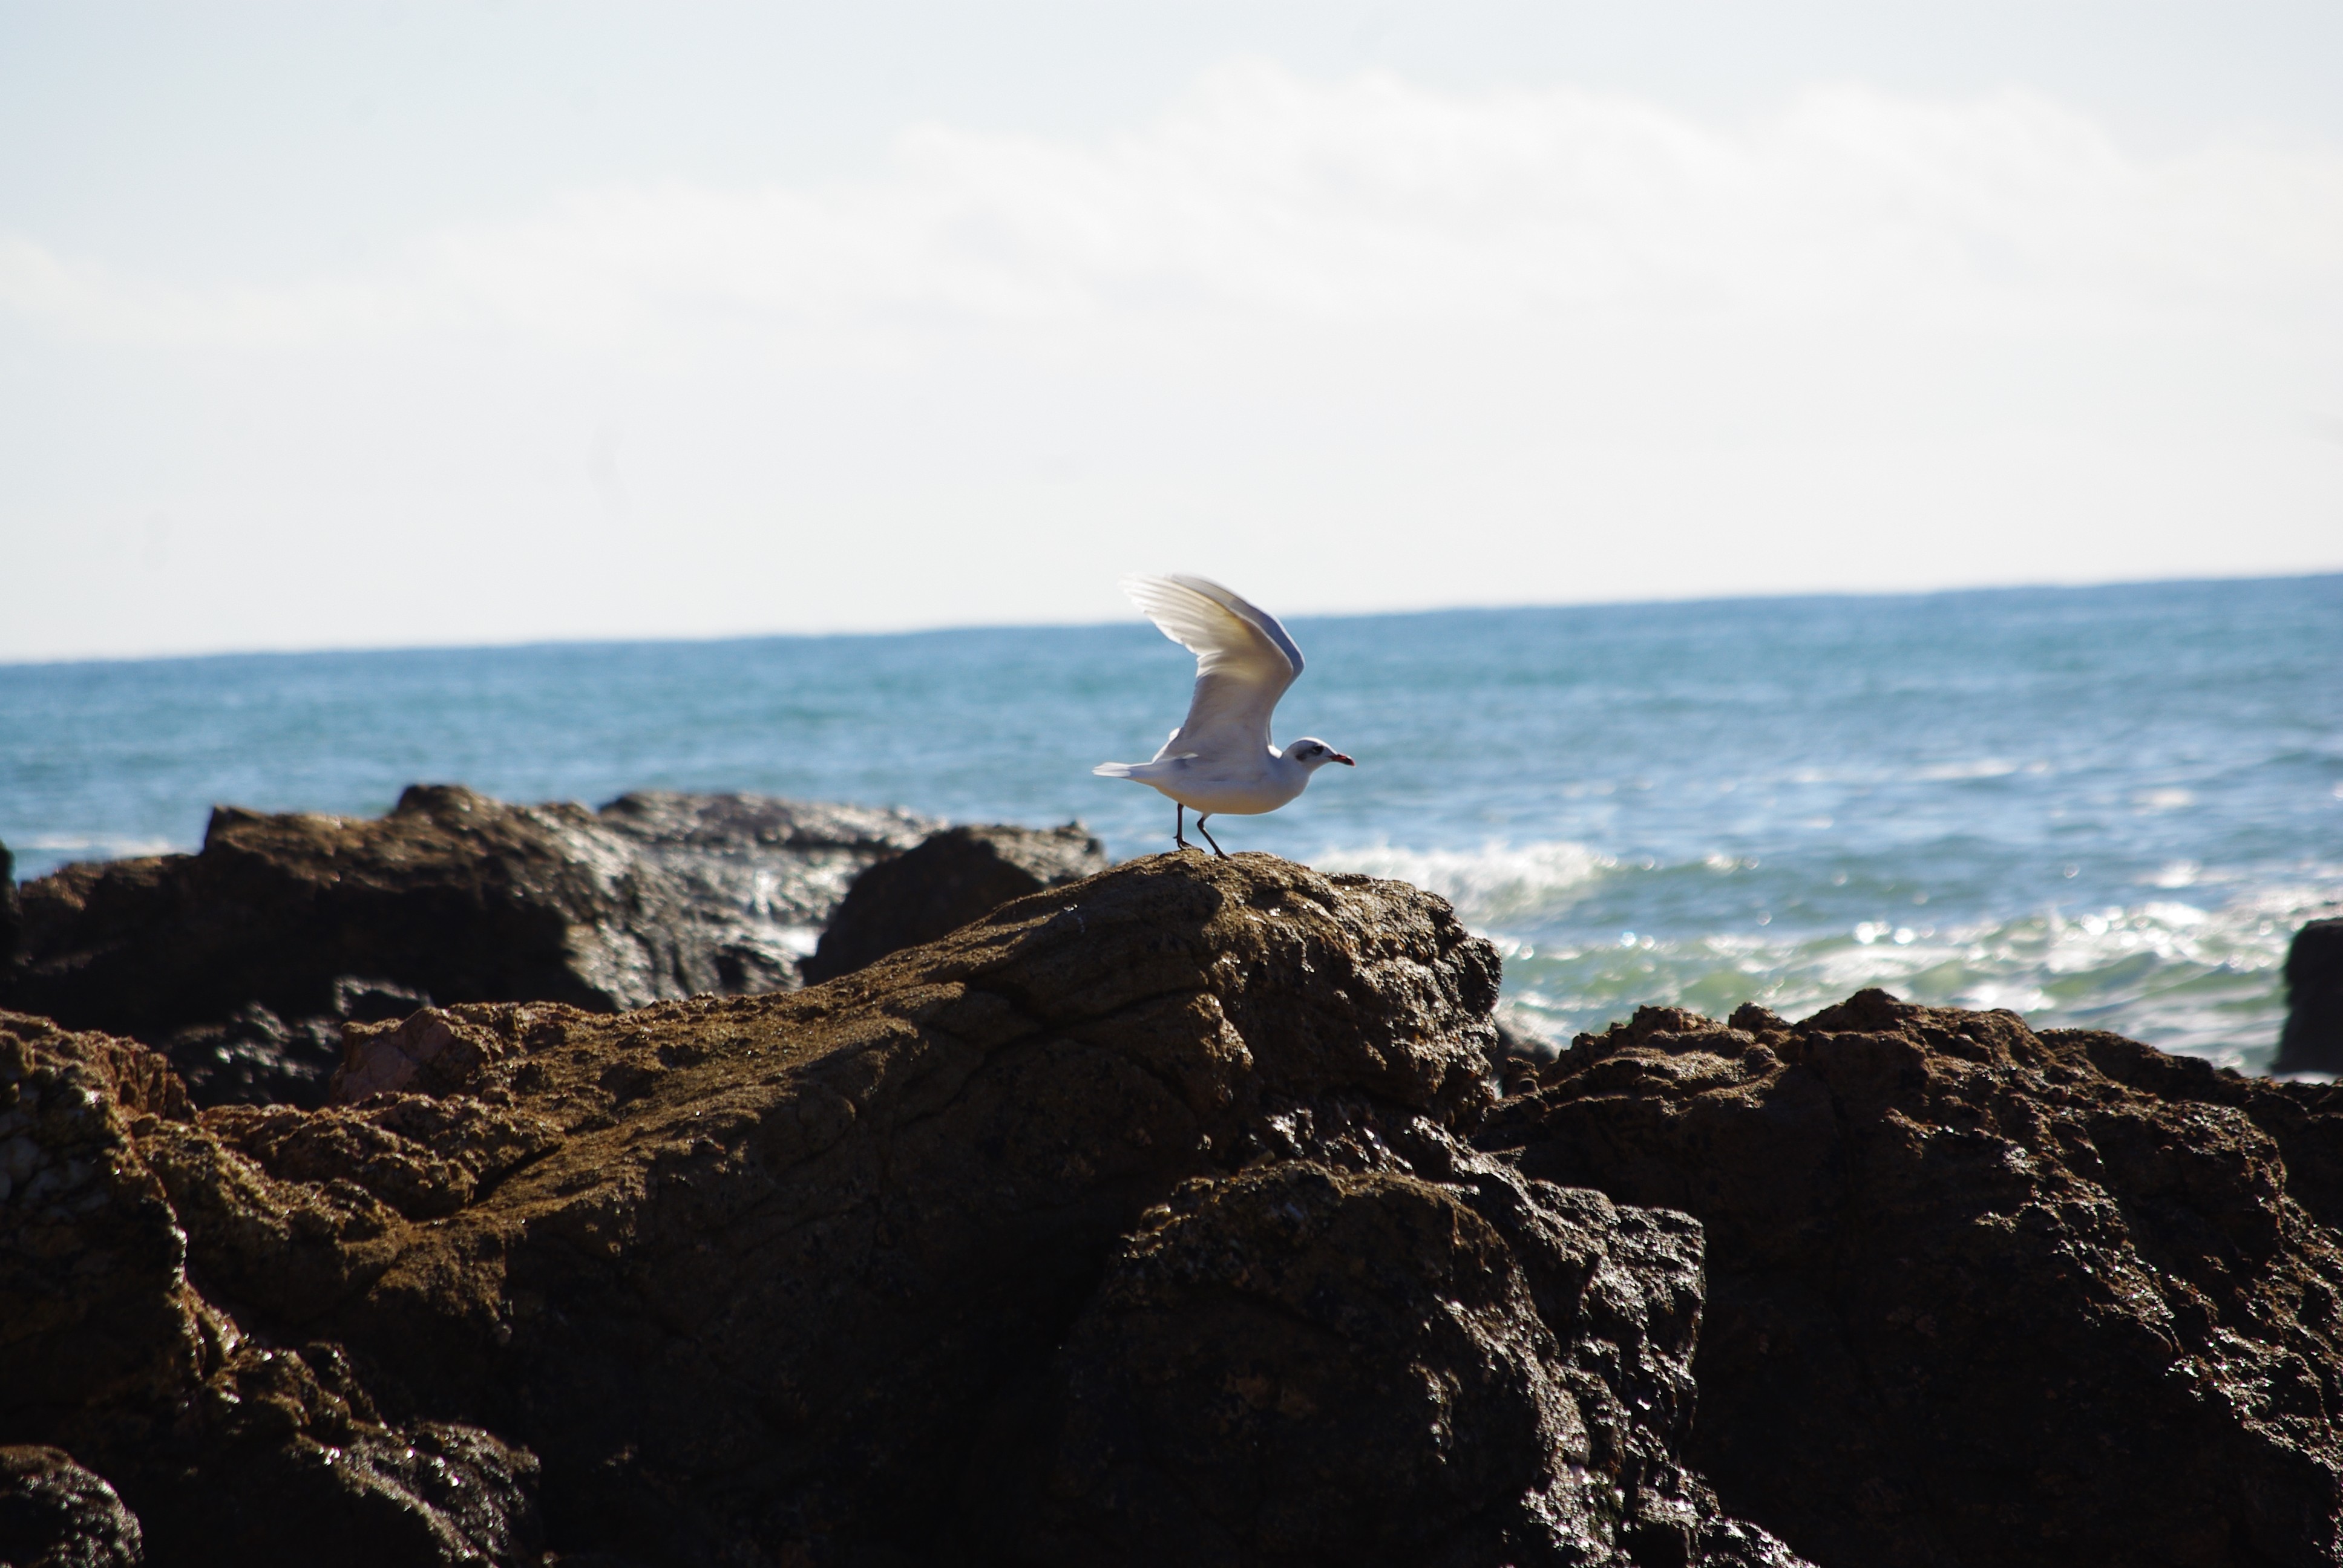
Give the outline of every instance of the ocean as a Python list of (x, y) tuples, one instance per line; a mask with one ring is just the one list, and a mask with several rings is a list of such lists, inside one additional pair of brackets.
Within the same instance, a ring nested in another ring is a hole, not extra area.
[[(2300, 578), (1423, 613), (1289, 620), (1310, 667), (1279, 711), (1280, 741), (1312, 733), (1357, 757), (1275, 816), (1214, 821), (1222, 845), (1413, 880), (1444, 895), (1503, 951), (1509, 1007), (1559, 1040), (1658, 1002), (1722, 1013), (1750, 999), (1793, 1017), (1871, 984), (1918, 1001), (2017, 1009), (2037, 1025), (2104, 1028), (2247, 1070), (2267, 1070), (2285, 1010), (2280, 969), (2293, 929), (2343, 901), (2343, 576)], [(1141, 786), (1090, 776), (1096, 761), (1148, 758), (1183, 712), (1192, 662), (1136, 616), (1125, 624), (839, 637), (237, 656), (0, 667), (0, 832), (26, 879), (70, 860), (196, 848), (211, 804), (377, 814), (412, 780), (460, 781), (505, 799), (604, 800), (632, 788), (735, 790), (896, 805), (954, 819), (1090, 824), (1118, 859), (1169, 848), (1172, 806)]]

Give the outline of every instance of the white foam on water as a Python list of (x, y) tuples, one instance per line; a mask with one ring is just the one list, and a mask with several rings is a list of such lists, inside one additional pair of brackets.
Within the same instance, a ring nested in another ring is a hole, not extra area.
[(23, 849), (51, 853), (78, 853), (81, 859), (116, 859), (152, 856), (174, 852), (185, 847), (172, 840), (159, 838), (132, 838), (46, 834), (31, 837), (23, 842)]
[(1331, 849), (1313, 858), (1317, 869), (1332, 872), (1354, 872), (1410, 882), (1445, 897), (1467, 926), (1483, 932), (1554, 914), (1582, 897), (1598, 879), (1616, 869), (1618, 860), (1578, 842), (1556, 840), (1513, 846), (1496, 841), (1470, 851), (1415, 850), (1384, 845)]
[(2292, 934), (2305, 920), (2335, 912), (2338, 868), (2302, 867), (2303, 879), (2255, 885), (2215, 872), (2197, 885), (2222, 884), (2226, 900), (2163, 898), (2077, 910), (2050, 910), (1995, 922), (1936, 924), (1898, 914), (1858, 921), (1834, 932), (1738, 930), (1683, 938), (1505, 944), (1508, 997), (1544, 1030), (1560, 1038), (1627, 1017), (1639, 1004), (1686, 1005), (1719, 1017), (1748, 1000), (1796, 1018), (1875, 985), (1915, 1002), (2020, 1011), (2037, 1028), (2102, 1028), (2248, 1071), (2267, 1070), (2284, 1014), (2282, 968)]
[(2023, 765), (2017, 761), (2000, 758), (1986, 758), (1978, 759), (1934, 765), (1918, 769), (1912, 777), (1922, 781), (1960, 781), (2004, 777), (2018, 772)]

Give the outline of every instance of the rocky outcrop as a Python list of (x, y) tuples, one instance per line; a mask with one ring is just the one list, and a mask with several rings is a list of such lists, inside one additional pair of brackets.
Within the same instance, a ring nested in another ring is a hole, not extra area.
[(1430, 894), (1254, 856), (1162, 855), (1016, 900), (948, 934), (799, 992), (670, 999), (616, 1013), (555, 1002), (453, 1001), (348, 1024), (327, 1104), (197, 1106), (161, 1058), (134, 1042), (0, 1014), (0, 1444), (41, 1445), (42, 1508), (100, 1541), (110, 1484), (158, 1568), (219, 1563), (771, 1564), (2314, 1564), (2343, 1558), (2343, 1088), (2248, 1080), (2104, 1033), (2030, 1030), (2016, 1015), (1917, 1008), (1870, 991), (1795, 1025), (1751, 1007), (1725, 1022), (1655, 1008), (1559, 1054), (1495, 1029), (1496, 957)]
[(954, 827), (936, 832), (901, 857), (878, 862), (860, 873), (836, 909), (815, 950), (800, 965), (807, 983), (817, 983), (853, 970), (904, 948), (935, 940), (1020, 897), (1095, 875), (1110, 865), (1101, 844), (1076, 824), (1046, 830), (1002, 825)]
[(577, 805), (509, 806), (460, 788), (416, 786), (379, 820), (216, 809), (200, 853), (71, 866), (25, 887), (21, 964), (0, 987), (0, 1003), (78, 1026), (128, 1034), (169, 1050), (201, 1100), (316, 1100), (337, 1052), (342, 1024), (404, 1013), (424, 1000), (553, 1000), (602, 1011), (701, 992), (751, 993), (796, 984), (795, 961), (856, 872), (913, 845), (932, 824), (900, 813), (735, 796), (628, 795), (595, 813)]
[[(552, 1003), (448, 1005), (353, 1035), (335, 1106), (193, 1109), (157, 1058), (131, 1044), (10, 1020), (19, 1108), (31, 1104), (36, 1173), (1, 1214), (0, 1272), (0, 1441), (53, 1443), (113, 1483), (146, 1524), (152, 1563), (527, 1561), (538, 1517), (556, 1552), (642, 1563), (1795, 1563), (1778, 1542), (1728, 1517), (1685, 1463), (1702, 1296), (1696, 1224), (1542, 1181), (1459, 1141), (1486, 1111), (1496, 957), (1429, 894), (1257, 857), (1161, 856), (1018, 900), (940, 940), (798, 993), (669, 1001), (612, 1016)], [(297, 1559), (253, 1533), (312, 1532)]]
[[(61, 1031), (45, 1020), (0, 1013), (0, 1443), (55, 1447), (111, 1483), (136, 1520), (111, 1532), (116, 1549), (140, 1537), (154, 1564), (323, 1562), (376, 1564), (535, 1564), (539, 1559), (532, 1455), (477, 1428), (451, 1422), (384, 1421), (344, 1352), (330, 1344), (256, 1341), (223, 1292), (244, 1283), (230, 1268), (199, 1284), (187, 1266), (193, 1237), (236, 1236), (236, 1253), (269, 1271), (257, 1283), (272, 1302), (324, 1301), (381, 1271), (395, 1256), (397, 1211), (357, 1183), (282, 1181), (195, 1121), (182, 1088), (157, 1055), (132, 1042)], [(34, 1486), (79, 1519), (66, 1533), (96, 1553), (108, 1539), (105, 1500), (70, 1477)]]
[(1725, 1022), (1653, 1008), (1525, 1075), (1477, 1139), (1532, 1176), (1694, 1215), (1705, 1227), (1709, 1307), (1694, 1369), (1702, 1398), (1691, 1453), (1731, 1508), (1823, 1564), (2328, 1564), (2343, 1557), (2343, 1091), (2242, 1079), (2107, 1034), (2029, 1030), (2016, 1015), (1906, 1006), (1872, 990), (1795, 1026), (1751, 1006)]
[(2298, 930), (2290, 945), (2285, 970), (2289, 1005), (2274, 1070), (2280, 1073), (2312, 1071), (2343, 1075), (2343, 917), (2309, 921)]

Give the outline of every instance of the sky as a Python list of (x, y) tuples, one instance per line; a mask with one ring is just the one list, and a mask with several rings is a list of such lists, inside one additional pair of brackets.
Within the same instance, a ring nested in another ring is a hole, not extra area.
[(1289, 613), (2333, 571), (2343, 554), (2343, 6), (2314, 3), (1579, 4), (881, 0), (840, 5), (0, 3), (0, 661), (279, 648), (729, 635), (1114, 618), (1125, 571), (1200, 570)]

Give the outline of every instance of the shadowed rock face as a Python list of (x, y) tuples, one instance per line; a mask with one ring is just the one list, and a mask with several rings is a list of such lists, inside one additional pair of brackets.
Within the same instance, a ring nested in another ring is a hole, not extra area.
[(1616, 1208), (1598, 1194), (1529, 1181), (1418, 1125), (1368, 1171), (1295, 1159), (1184, 1186), (1124, 1243), (1041, 1380), (1007, 1404), (970, 1493), (1004, 1561), (1037, 1563), (1404, 1563), (1413, 1564), (1795, 1563), (1781, 1544), (1728, 1518), (1678, 1460), (1694, 1408), (1689, 1364), (1701, 1303), (1698, 1229), (1679, 1214)]
[(417, 1000), (555, 1000), (593, 1010), (614, 1010), (666, 997), (783, 990), (797, 984), (796, 960), (856, 873), (913, 845), (932, 824), (902, 813), (736, 796), (627, 795), (598, 813), (575, 805), (511, 806), (457, 787), (415, 786), (379, 820), (216, 809), (200, 854), (72, 866), (24, 888), (22, 952), (13, 976), (0, 970), (0, 1002), (74, 1025), (130, 1034), (171, 1051), (200, 1101), (317, 1100), (346, 1021), (380, 1019), (386, 1010), (351, 1004), (372, 991)]
[[(1486, 1111), (1496, 958), (1429, 894), (1254, 857), (1159, 857), (1021, 900), (951, 935), (804, 992), (667, 1002), (614, 1016), (553, 1004), (447, 1006), (354, 1038), (340, 1084), (405, 1086), (312, 1111), (229, 1105), (194, 1112), (156, 1058), (134, 1046), (15, 1020), (23, 1084), (89, 1122), (105, 1159), (39, 1124), (41, 1188), (22, 1212), (72, 1230), (0, 1254), (0, 1440), (54, 1442), (115, 1483), (145, 1521), (155, 1563), (235, 1562), (209, 1543), (260, 1528), (250, 1498), (323, 1531), (308, 1503), (355, 1470), (377, 1518), (367, 1562), (526, 1561), (537, 1487), (550, 1545), (651, 1563), (1795, 1563), (1777, 1542), (1729, 1520), (1683, 1462), (1700, 1298), (1697, 1226), (1537, 1181), (1456, 1140)], [(192, 1408), (218, 1424), (188, 1448), (163, 1412)]]
[(1724, 1024), (1675, 1010), (1651, 1009), (1511, 1081), (1516, 1091), (1479, 1134), (1483, 1149), (1512, 1149), (1524, 1173), (1697, 1216), (1707, 1231), (1708, 1312), (1694, 1368), (1702, 1395), (1693, 1453), (1731, 1507), (1824, 1564), (2314, 1564), (2342, 1560), (2343, 1258), (2333, 1225), (2343, 1217), (2343, 1091), (2243, 1079), (2105, 1034), (2030, 1031), (2016, 1015), (1911, 1007), (1872, 990), (1794, 1027), (1754, 1007)]
[(1081, 879), (1108, 869), (1109, 861), (1100, 842), (1071, 824), (1048, 830), (1006, 826), (960, 826), (938, 831), (903, 856), (872, 865), (857, 878), (832, 916), (817, 949), (800, 966), (808, 984), (833, 979), (909, 946), (934, 940), (1016, 898)]

